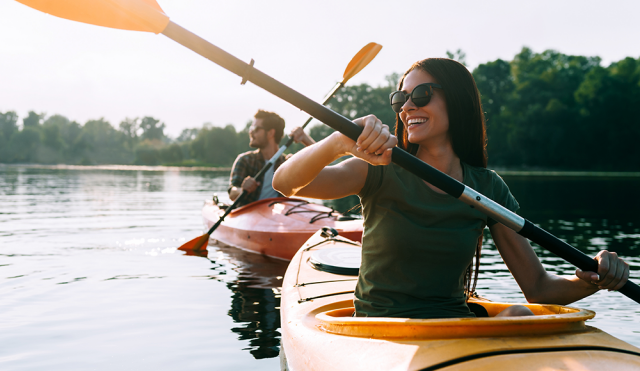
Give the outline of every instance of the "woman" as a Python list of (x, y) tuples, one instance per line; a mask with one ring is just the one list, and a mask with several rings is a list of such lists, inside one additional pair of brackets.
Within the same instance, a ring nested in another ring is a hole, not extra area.
[[(601, 289), (617, 290), (623, 286), (629, 275), (628, 265), (614, 254), (603, 250), (594, 258), (599, 262), (598, 273), (577, 271), (574, 277), (560, 277), (546, 272), (526, 239), (391, 162), (391, 149), (397, 144), (418, 158), (515, 212), (519, 206), (501, 178), (494, 172), (487, 169), (485, 124), (478, 91), (472, 76), (464, 66), (452, 60), (439, 58), (418, 61), (404, 74), (399, 83), (399, 90), (391, 95), (392, 108), (397, 112), (396, 137), (374, 116), (368, 116), (354, 121), (365, 128), (356, 143), (336, 131), (324, 140), (299, 152), (280, 167), (274, 177), (273, 186), (284, 195), (331, 199), (357, 194), (361, 199), (364, 217), (363, 258), (355, 296), (356, 316), (428, 318), (473, 317), (466, 303), (465, 287), (470, 292), (468, 268), (481, 241), (483, 228), (488, 225), (497, 248), (529, 302), (567, 304), (592, 294)], [(526, 315), (532, 313), (525, 307), (515, 306), (500, 315)], [(333, 166), (328, 165), (345, 154), (355, 157)]]

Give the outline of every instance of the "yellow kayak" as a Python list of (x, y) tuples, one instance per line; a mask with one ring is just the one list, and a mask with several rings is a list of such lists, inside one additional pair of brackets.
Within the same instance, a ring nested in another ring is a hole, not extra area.
[(534, 312), (535, 316), (519, 317), (494, 317), (511, 304), (472, 298), (478, 313), (485, 312), (486, 317), (453, 319), (353, 318), (353, 294), (357, 278), (361, 249), (360, 244), (332, 234), (328, 229), (314, 234), (294, 256), (284, 277), (281, 301), (281, 322), (282, 340), (281, 361), (283, 370), (447, 370), (640, 370), (640, 349), (595, 328), (585, 325), (585, 321), (596, 316), (593, 311), (558, 305), (523, 304)]

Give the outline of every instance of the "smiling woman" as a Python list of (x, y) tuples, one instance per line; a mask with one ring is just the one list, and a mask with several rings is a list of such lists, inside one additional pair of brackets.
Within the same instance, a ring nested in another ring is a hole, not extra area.
[[(278, 170), (273, 186), (287, 196), (296, 194), (307, 197), (334, 198), (357, 194), (362, 201), (365, 230), (363, 240), (362, 264), (355, 293), (355, 316), (370, 317), (449, 318), (473, 316), (466, 303), (476, 286), (472, 281), (472, 261), (474, 253), (478, 259), (484, 227), (488, 225), (500, 253), (529, 301), (544, 303), (570, 303), (603, 289), (620, 289), (629, 277), (628, 265), (614, 254), (602, 250), (595, 258), (599, 263), (597, 272), (577, 272), (575, 277), (563, 278), (546, 272), (527, 240), (496, 220), (447, 196), (441, 189), (416, 177), (391, 162), (391, 150), (398, 141), (376, 117), (368, 116), (355, 122), (364, 128), (356, 143), (339, 132), (296, 154)], [(435, 58), (416, 62), (401, 78), (398, 92), (391, 95), (409, 95), (398, 112), (398, 101), (390, 100), (397, 113), (396, 133), (400, 139), (400, 147), (412, 152), (421, 160), (514, 213), (520, 207), (502, 179), (493, 171), (486, 169), (486, 135), (479, 94), (472, 76), (464, 66), (452, 60)], [(413, 100), (415, 88), (419, 92), (425, 84), (431, 88), (435, 83), (443, 87), (434, 89), (429, 100)], [(333, 166), (326, 166), (345, 153), (357, 157)], [(501, 315), (522, 315), (529, 311), (516, 310)]]

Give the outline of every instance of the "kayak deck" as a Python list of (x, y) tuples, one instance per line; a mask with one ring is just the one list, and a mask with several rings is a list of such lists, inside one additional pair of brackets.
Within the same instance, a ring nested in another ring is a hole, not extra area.
[[(361, 219), (348, 220), (341, 214), (326, 206), (310, 203), (305, 200), (286, 198), (270, 198), (254, 202), (232, 211), (215, 231), (211, 234), (211, 238), (225, 244), (253, 252), (285, 260), (290, 260), (302, 244), (314, 233), (322, 227), (328, 227), (336, 229), (340, 234), (357, 241), (361, 240), (363, 227)], [(202, 210), (203, 221), (207, 229), (211, 228), (225, 211), (212, 201), (207, 201)]]
[(298, 252), (291, 262), (284, 277), (281, 301), (282, 347), (288, 370), (472, 370), (597, 370), (605, 369), (628, 370), (640, 369), (640, 349), (584, 323), (596, 314), (591, 311), (556, 305), (524, 304), (534, 312), (535, 316), (521, 317), (493, 317), (511, 304), (471, 299), (487, 310), (488, 318), (437, 319), (371, 318), (353, 317), (353, 294), (357, 277), (318, 271), (308, 261), (315, 252), (322, 249), (345, 248), (360, 249), (359, 245), (340, 237), (326, 238), (316, 233)]

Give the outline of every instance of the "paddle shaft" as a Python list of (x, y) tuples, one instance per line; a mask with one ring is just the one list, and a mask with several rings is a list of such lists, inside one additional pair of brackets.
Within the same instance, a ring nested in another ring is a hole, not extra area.
[[(399, 147), (394, 147), (392, 151), (392, 161), (443, 191), (475, 208), (579, 268), (584, 271), (597, 272), (597, 262), (573, 247), (488, 198), (413, 156)], [(235, 74), (286, 101), (355, 141), (363, 129), (343, 116), (299, 93), (196, 35), (170, 21), (163, 34)], [(640, 286), (628, 281), (619, 291), (640, 304)]]

